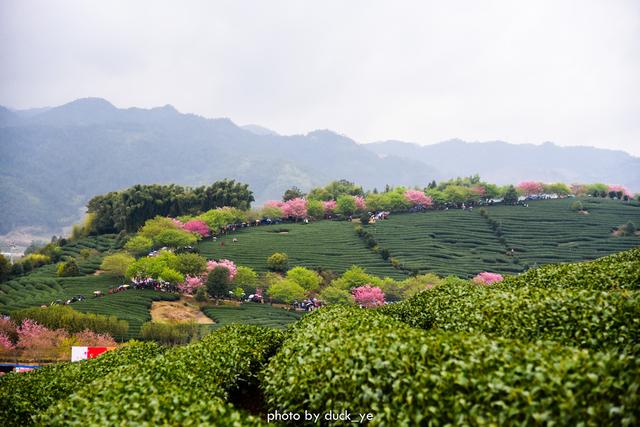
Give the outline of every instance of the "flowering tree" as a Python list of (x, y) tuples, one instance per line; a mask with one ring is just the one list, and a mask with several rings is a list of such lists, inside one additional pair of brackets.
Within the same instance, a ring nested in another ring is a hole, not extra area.
[(177, 286), (179, 291), (186, 294), (194, 294), (198, 289), (204, 285), (204, 279), (201, 277), (186, 276), (185, 281)]
[(484, 285), (488, 285), (494, 283), (503, 281), (503, 276), (497, 273), (485, 272), (481, 272), (472, 279), (473, 283)]
[(335, 200), (329, 200), (323, 202), (323, 206), (325, 214), (329, 214), (333, 213), (335, 209), (337, 204)]
[(383, 305), (385, 301), (383, 291), (378, 287), (373, 287), (369, 285), (365, 285), (353, 289), (352, 293), (357, 304), (358, 304), (366, 308), (369, 308)]
[(471, 187), (471, 191), (475, 194), (481, 197), (484, 197), (486, 194), (486, 189), (483, 185), (477, 184)]
[(169, 218), (173, 224), (180, 228), (182, 228), (184, 224), (183, 223), (183, 222), (176, 218)]
[(270, 200), (264, 203), (264, 207), (272, 207), (283, 208), (281, 207), (285, 204), (283, 202), (275, 200)]
[(413, 190), (407, 190), (404, 194), (405, 198), (414, 206), (420, 205), (426, 208), (433, 206), (433, 200), (430, 196), (426, 196), (423, 191)]
[(232, 281), (235, 277), (237, 273), (237, 266), (232, 260), (222, 259), (218, 261), (212, 260), (207, 263), (207, 272), (210, 272), (217, 267), (222, 267), (226, 268), (229, 272), (229, 281)]
[(544, 191), (544, 186), (542, 183), (533, 181), (525, 181), (518, 184), (517, 189), (520, 192), (524, 195), (527, 196), (538, 194), (542, 194)]
[(198, 235), (201, 237), (207, 237), (211, 234), (208, 225), (204, 221), (195, 219), (189, 221), (182, 226), (182, 229)]
[(611, 194), (611, 192), (616, 193), (620, 193), (621, 196), (625, 196), (625, 195), (631, 198), (633, 197), (632, 193), (625, 187), (620, 185), (610, 185), (608, 186), (608, 190)]
[(73, 335), (73, 339), (80, 345), (90, 346), (109, 347), (113, 347), (117, 345), (116, 340), (108, 334), (100, 334), (87, 329), (83, 331)]
[(307, 203), (305, 199), (301, 198), (295, 198), (285, 202), (282, 206), (283, 213), (286, 217), (303, 218), (307, 217)]
[(354, 199), (357, 211), (366, 211), (367, 208), (366, 203), (364, 197), (360, 196), (354, 196)]
[(10, 339), (6, 333), (2, 332), (0, 332), (0, 351), (3, 350), (11, 350), (15, 349), (15, 345)]

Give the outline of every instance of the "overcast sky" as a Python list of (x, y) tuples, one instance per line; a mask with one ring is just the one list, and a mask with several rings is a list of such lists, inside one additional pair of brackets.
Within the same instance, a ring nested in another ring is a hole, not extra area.
[(588, 145), (625, 150), (640, 157), (640, 1), (507, 1), (263, 1), (62, 1), (0, 0), (0, 104), (17, 109), (58, 105), (86, 96), (104, 97), (119, 107), (174, 105), (178, 110), (210, 117), (228, 117), (238, 124), (257, 123), (284, 134), (301, 133), (327, 127), (361, 142), (396, 139), (428, 144), (456, 137), (471, 141), (504, 140), (515, 143), (552, 141), (562, 145)]

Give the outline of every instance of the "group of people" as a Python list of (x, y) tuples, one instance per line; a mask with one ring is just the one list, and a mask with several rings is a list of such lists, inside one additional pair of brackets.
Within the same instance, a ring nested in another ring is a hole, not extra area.
[(320, 307), (321, 306), (321, 302), (315, 298), (308, 298), (310, 299), (306, 299), (301, 302), (295, 301), (291, 304), (291, 309), (296, 310), (300, 309), (308, 312), (316, 309)]
[(177, 286), (165, 281), (158, 280), (151, 278), (144, 278), (140, 279), (135, 277), (132, 282), (135, 289), (148, 289), (163, 292), (175, 293), (178, 292)]

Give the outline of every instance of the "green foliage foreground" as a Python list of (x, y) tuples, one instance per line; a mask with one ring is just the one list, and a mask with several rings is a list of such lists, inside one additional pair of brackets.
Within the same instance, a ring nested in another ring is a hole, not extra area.
[(89, 387), (92, 382), (109, 374), (122, 366), (127, 366), (134, 370), (160, 354), (162, 350), (157, 344), (147, 343), (134, 343), (117, 350), (106, 353), (97, 358), (75, 363), (63, 363), (47, 366), (28, 373), (7, 374), (0, 379), (0, 424), (6, 427), (32, 425), (37, 415), (59, 400), (67, 397), (72, 393)]
[(357, 413), (374, 415), (370, 425), (401, 426), (428, 425), (512, 425), (553, 423), (557, 425), (636, 425), (640, 420), (640, 367), (637, 359), (629, 356), (581, 350), (547, 342), (529, 343), (507, 339), (447, 332), (425, 332), (389, 318), (381, 313), (349, 307), (334, 306), (311, 314), (298, 323), (293, 333), (270, 363), (264, 373), (265, 394), (271, 411), (302, 413), (306, 411), (320, 413), (348, 411), (357, 420)]
[(106, 375), (50, 408), (38, 419), (48, 425), (74, 425), (113, 424), (109, 420), (125, 421), (129, 425), (135, 424), (156, 425), (253, 425), (261, 423), (258, 419), (237, 410), (227, 401), (239, 387), (249, 387), (257, 382), (256, 374), (281, 344), (283, 334), (279, 331), (252, 326), (233, 325), (213, 333), (197, 343), (173, 349), (140, 366), (127, 366)]

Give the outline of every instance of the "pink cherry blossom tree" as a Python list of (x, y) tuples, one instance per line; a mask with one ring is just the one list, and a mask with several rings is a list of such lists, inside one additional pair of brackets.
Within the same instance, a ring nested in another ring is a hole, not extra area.
[(286, 217), (292, 217), (297, 219), (301, 219), (307, 217), (307, 201), (302, 198), (295, 198), (283, 203), (282, 208), (283, 212)]
[(183, 229), (198, 235), (201, 237), (207, 237), (211, 234), (208, 225), (204, 221), (195, 219), (187, 222), (182, 226)]
[(355, 196), (354, 199), (357, 211), (366, 211), (367, 208), (365, 199), (361, 196)]
[(184, 224), (183, 223), (183, 222), (176, 218), (169, 218), (173, 223), (175, 225), (179, 228), (182, 228)]
[(177, 286), (181, 293), (188, 294), (194, 294), (198, 289), (204, 285), (204, 279), (201, 277), (186, 276), (185, 281)]
[(503, 280), (503, 276), (501, 274), (488, 272), (481, 272), (472, 279), (473, 283), (484, 285), (488, 285), (494, 283), (500, 282)]
[(529, 196), (538, 194), (542, 194), (544, 191), (544, 186), (542, 183), (533, 181), (525, 181), (518, 184), (517, 189), (519, 191), (526, 196)]
[(285, 204), (283, 202), (275, 200), (270, 200), (266, 202), (265, 202), (263, 206), (266, 207), (274, 207), (283, 208), (281, 207)]
[(84, 331), (74, 334), (73, 337), (78, 343), (80, 345), (88, 346), (111, 347), (115, 347), (117, 344), (113, 337), (108, 334), (102, 334), (86, 329)]
[(227, 259), (222, 259), (217, 261), (213, 260), (207, 262), (207, 273), (210, 272), (217, 267), (222, 267), (226, 268), (229, 272), (229, 280), (232, 281), (235, 277), (237, 273), (237, 268), (236, 264), (232, 261)]
[(370, 285), (365, 285), (363, 286), (357, 287), (352, 290), (352, 294), (357, 304), (361, 306), (366, 308), (370, 308), (379, 306), (383, 305), (385, 301), (383, 291), (378, 287), (374, 287)]
[(323, 206), (325, 214), (332, 214), (334, 211), (337, 205), (337, 202), (334, 200), (329, 200), (327, 201), (323, 201)]
[(608, 186), (608, 191), (611, 192), (621, 193), (623, 196), (625, 195), (629, 197), (633, 197), (632, 193), (625, 187), (621, 185), (612, 185)]
[(6, 333), (2, 332), (0, 332), (0, 351), (5, 350), (11, 350), (15, 349), (15, 345), (10, 339)]
[(421, 191), (410, 189), (404, 193), (405, 198), (414, 206), (421, 205), (426, 208), (433, 206), (433, 201), (431, 197), (426, 195)]

